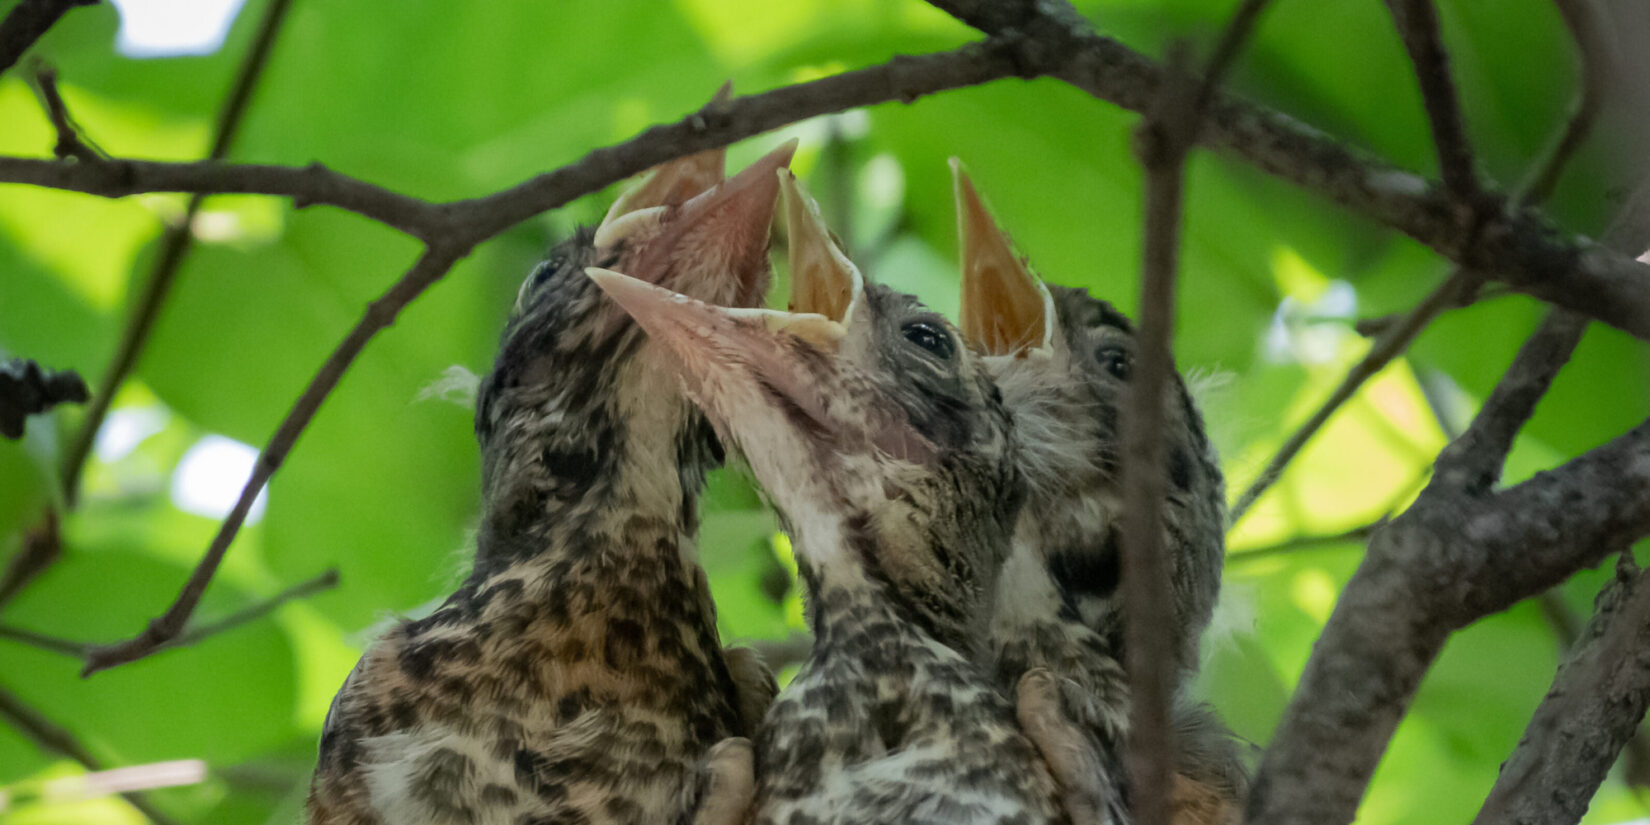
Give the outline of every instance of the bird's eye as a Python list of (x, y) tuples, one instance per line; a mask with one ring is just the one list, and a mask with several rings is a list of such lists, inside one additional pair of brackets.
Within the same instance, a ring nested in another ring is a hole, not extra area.
[(546, 282), (562, 262), (558, 259), (553, 258), (539, 264), (528, 277), (522, 283), (519, 289), (515, 307), (518, 312), (522, 311), (530, 301), (530, 296), (535, 292)]
[(1096, 361), (1112, 375), (1120, 380), (1126, 381), (1130, 378), (1132, 371), (1132, 356), (1123, 348), (1113, 345), (1101, 345), (1096, 352)]
[(912, 321), (902, 326), (902, 333), (906, 339), (943, 360), (949, 360), (955, 351), (951, 337), (940, 325), (927, 321)]

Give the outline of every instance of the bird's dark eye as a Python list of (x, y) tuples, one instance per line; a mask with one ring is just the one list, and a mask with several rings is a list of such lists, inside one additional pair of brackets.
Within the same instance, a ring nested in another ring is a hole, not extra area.
[(1120, 380), (1128, 381), (1132, 372), (1132, 356), (1125, 349), (1112, 345), (1101, 345), (1096, 352), (1096, 361), (1112, 375)]
[(931, 353), (942, 360), (949, 360), (954, 352), (954, 346), (951, 338), (944, 328), (937, 324), (927, 321), (912, 321), (902, 326), (902, 333), (907, 340)]

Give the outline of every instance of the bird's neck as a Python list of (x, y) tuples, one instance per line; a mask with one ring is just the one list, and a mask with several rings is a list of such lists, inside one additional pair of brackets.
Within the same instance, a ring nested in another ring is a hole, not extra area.
[[(809, 619), (816, 638), (816, 650), (836, 648), (840, 641), (846, 649), (858, 649), (849, 641), (876, 628), (900, 627), (900, 642), (925, 646), (937, 644), (968, 655), (975, 649), (963, 594), (941, 586), (936, 593), (929, 583), (911, 581), (884, 562), (898, 554), (930, 552), (928, 548), (892, 548), (885, 545), (890, 541), (871, 526), (871, 519), (863, 514), (844, 516), (828, 513), (813, 513), (803, 520), (790, 522), (799, 570), (808, 591)], [(887, 643), (879, 643), (866, 653), (889, 650)]]
[(563, 359), (556, 392), (544, 392), (505, 412), (483, 451), (485, 466), (484, 511), (477, 539), (477, 567), (539, 557), (577, 556), (596, 546), (625, 544), (638, 525), (667, 526), (675, 533), (686, 562), (694, 562), (691, 540), (698, 528), (697, 503), (706, 472), (721, 460), (709, 425), (675, 392), (674, 377), (642, 357), (624, 358), (619, 366), (604, 358)]

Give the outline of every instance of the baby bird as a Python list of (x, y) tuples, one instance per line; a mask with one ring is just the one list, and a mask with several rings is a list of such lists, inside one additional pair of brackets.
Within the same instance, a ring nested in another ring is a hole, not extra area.
[[(1119, 418), (1126, 396), (1136, 346), (1131, 322), (1113, 307), (1081, 290), (1043, 284), (1013, 252), (958, 163), (953, 159), (962, 254), (962, 330), (968, 341), (980, 348), (1014, 418), (1028, 495), (998, 589), (987, 656), (1001, 688), (1018, 691), (1022, 718), (1035, 710), (1026, 704), (1062, 705), (1099, 750), (1101, 795), (1122, 800), (1121, 744), (1127, 733), (1129, 706), (1124, 670), (1118, 538), (1122, 492), (1119, 486)], [(1168, 436), (1168, 494), (1162, 523), (1173, 602), (1175, 648), (1159, 652), (1174, 659), (1184, 677), (1196, 671), (1199, 640), (1217, 599), (1223, 560), (1223, 478), (1196, 408), (1178, 375), (1163, 399)], [(1173, 804), (1178, 822), (1188, 825), (1236, 820), (1246, 782), (1233, 736), (1208, 709), (1183, 700), (1175, 711), (1178, 767)], [(1048, 668), (1022, 684), (1021, 677), (1038, 668)], [(1112, 819), (1126, 822), (1126, 812), (1113, 808)], [(1029, 726), (1048, 727), (1047, 720), (1027, 719)]]
[(1021, 495), (1006, 411), (978, 361), (947, 321), (906, 295), (866, 283), (834, 245), (811, 203), (783, 171), (797, 312), (721, 310), (609, 272), (591, 274), (652, 336), (677, 350), (688, 389), (728, 440), (740, 449), (788, 527), (808, 596), (807, 613), (816, 637), (811, 657), (772, 708), (757, 737), (758, 788), (752, 822), (791, 825), (914, 823), (953, 825), (1064, 822), (1056, 787), (1032, 744), (1017, 730), (1013, 712), (972, 657)]
[(775, 171), (789, 162), (793, 141), (724, 183), (721, 151), (667, 163), (616, 203), (600, 226), (557, 246), (523, 283), (493, 368), (480, 387), (475, 424), (483, 455), (483, 506), (473, 573), (427, 618), (399, 623), (371, 646), (341, 688), (325, 724), (307, 817), (315, 825), (602, 823), (646, 825), (688, 821), (719, 804), (705, 797), (743, 769), (745, 798), (749, 795), (749, 742), (718, 745), (717, 758), (695, 767), (713, 744), (751, 732), (775, 692), (772, 677), (747, 650), (722, 650), (705, 575), (696, 561), (697, 498), (706, 472), (721, 462), (722, 450), (703, 416), (677, 390), (666, 350), (656, 346), (583, 275), (586, 265), (618, 266), (706, 301), (747, 306), (760, 302), (769, 278), (767, 239), (776, 197)]

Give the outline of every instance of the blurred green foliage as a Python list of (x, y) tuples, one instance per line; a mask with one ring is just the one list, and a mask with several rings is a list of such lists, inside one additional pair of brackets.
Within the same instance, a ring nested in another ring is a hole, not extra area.
[[(162, 809), (189, 823), (291, 822), (298, 812), (326, 706), (380, 619), (426, 609), (460, 577), (479, 491), (469, 408), (423, 394), (453, 365), (484, 373), (519, 280), (553, 239), (600, 216), (609, 192), (522, 225), (478, 250), (369, 345), (273, 481), (263, 518), (243, 531), (198, 615), (215, 618), (337, 565), (343, 585), (228, 634), (81, 681), (76, 660), (0, 640), (0, 684), (57, 721), (111, 765), (201, 758), (211, 769), (205, 783), (155, 794)], [(972, 40), (971, 31), (916, 0), (436, 3), (296, 3), (247, 120), (235, 159), (296, 165), (314, 161), (422, 198), (484, 195), (696, 108), (728, 77), (745, 93)], [(197, 243), (87, 475), (83, 503), (64, 521), (65, 557), (0, 613), (0, 622), (68, 638), (104, 641), (131, 635), (170, 601), (216, 524), (177, 507), (180, 460), (210, 433), (261, 445), (331, 346), (415, 256), (415, 243), (349, 213), (256, 198), (213, 198), (196, 226)], [(1011, 81), (809, 122), (732, 147), (732, 169), (791, 134), (804, 138), (796, 164), (872, 276), (914, 291), (945, 312), (955, 311), (955, 231), (945, 159), (958, 154), (1042, 274), (1133, 307), (1140, 232), (1140, 173), (1129, 152), (1134, 116), (1047, 80)], [(1448, 430), (1461, 425), (1541, 314), (1535, 303), (1514, 295), (1449, 314), (1347, 406), (1233, 534), (1224, 601), (1209, 642), (1202, 691), (1244, 736), (1264, 745), (1361, 547), (1330, 537), (1393, 512), (1415, 493)], [(1197, 374), (1234, 495), (1367, 347), (1350, 322), (1408, 308), (1447, 271), (1429, 252), (1239, 165), (1202, 154), (1193, 161), (1176, 345), (1181, 368)], [(114, 201), (13, 186), (0, 188), (0, 350), (98, 377), (165, 222), (182, 213), (181, 197), (157, 195)], [(1559, 644), (1541, 612), (1528, 604), (1481, 622), (1452, 641), (1395, 739), (1359, 817), (1362, 822), (1461, 821), (1473, 813), (1550, 679)], [(1379, 3), (1277, 3), (1234, 76), (1236, 88), (1414, 169), (1432, 172), (1429, 134), (1403, 51)], [(72, 12), (34, 50), (58, 67), (67, 102), (92, 138), (114, 155), (189, 160), (204, 153), (217, 107), (264, 4), (253, 0), (214, 55), (135, 60), (114, 51), (118, 12), (108, 4)], [(1548, 0), (1444, 0), (1440, 4), (1475, 143), (1491, 177), (1514, 183), (1562, 116), (1576, 76), (1562, 30)], [(748, 484), (726, 474), (713, 479), (702, 544), (728, 638), (782, 640), (802, 627), (786, 544)], [(1514, 481), (1606, 440), (1644, 417), (1650, 404), (1645, 348), (1613, 330), (1594, 329), (1519, 443), (1510, 467)], [(0, 444), (0, 559), (9, 558), (52, 502), (58, 453), (81, 417), (74, 409), (33, 420), (26, 441)], [(1091, 0), (1081, 6), (1101, 30), (1152, 54), (1182, 35), (1207, 45), (1232, 4), (1227, 0)], [(1573, 230), (1596, 233), (1611, 205), (1610, 158), (1597, 147), (1579, 159), (1552, 208)], [(0, 81), (0, 154), (44, 156), (53, 138), (33, 95), (15, 69)], [(0, 787), (27, 789), (80, 770), (0, 725)], [(16, 823), (137, 821), (123, 802), (28, 804), (0, 816)], [(1645, 810), (1615, 779), (1597, 798), (1589, 822), (1621, 821)], [(1590, 571), (1561, 589), (1570, 608), (1587, 615), (1601, 575)], [(240, 479), (209, 481), (231, 494)]]

